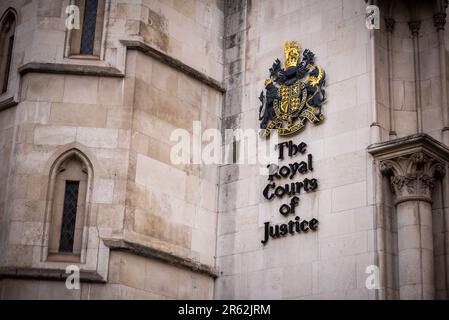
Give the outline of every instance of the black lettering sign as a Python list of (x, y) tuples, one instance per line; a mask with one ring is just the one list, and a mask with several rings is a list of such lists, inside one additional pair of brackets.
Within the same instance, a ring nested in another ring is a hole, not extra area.
[[(295, 210), (300, 201), (299, 195), (303, 192), (307, 193), (315, 191), (318, 187), (318, 180), (315, 178), (305, 178), (301, 181), (281, 182), (286, 179), (292, 180), (301, 175), (303, 175), (314, 171), (312, 154), (307, 154), (307, 159), (303, 161), (291, 163), (287, 165), (280, 166), (276, 164), (271, 164), (267, 166), (268, 172), (268, 180), (270, 181), (263, 190), (263, 194), (264, 198), (270, 201), (276, 198), (282, 199), (285, 197), (291, 197), (290, 201), (279, 206), (279, 213), (285, 217), (291, 214), (296, 215)], [(319, 221), (314, 218), (310, 220), (302, 220), (297, 216), (287, 223), (276, 225), (270, 225), (270, 222), (264, 222), (264, 239), (260, 242), (265, 245), (269, 240), (299, 233), (306, 233), (309, 231), (317, 231)], [(280, 143), (276, 146), (279, 152), (278, 156), (279, 160), (284, 160), (285, 153), (291, 158), (298, 155), (304, 155), (307, 151), (307, 144), (303, 142), (296, 144), (291, 141)]]

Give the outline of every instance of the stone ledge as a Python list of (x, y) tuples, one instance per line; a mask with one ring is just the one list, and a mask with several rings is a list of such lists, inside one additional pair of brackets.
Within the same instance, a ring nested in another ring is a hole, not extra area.
[(391, 140), (384, 142), (372, 144), (367, 149), (368, 152), (375, 157), (380, 159), (400, 156), (402, 154), (406, 154), (422, 150), (423, 149), (434, 154), (442, 160), (449, 162), (449, 148), (445, 145), (427, 134), (421, 133)]
[(222, 93), (226, 92), (224, 85), (220, 82), (193, 68), (178, 60), (140, 41), (134, 40), (119, 40), (123, 45), (127, 47), (128, 50), (137, 50), (143, 53), (160, 61), (165, 64), (170, 66), (190, 76), (212, 88), (213, 88)]
[(14, 97), (10, 97), (1, 101), (0, 102), (0, 111), (2, 111), (15, 106), (19, 103), (16, 101), (15, 101)]
[(31, 62), (26, 64), (19, 67), (18, 70), (19, 74), (23, 76), (24, 75), (30, 73), (46, 73), (51, 74), (74, 75), (94, 76), (107, 77), (111, 77), (122, 78), (126, 76), (119, 70), (115, 68), (110, 67), (87, 65), (64, 64), (54, 63), (45, 63)]
[(156, 259), (161, 261), (166, 262), (172, 265), (182, 267), (198, 273), (201, 273), (209, 276), (213, 278), (218, 278), (218, 271), (213, 267), (208, 265), (202, 264), (193, 260), (177, 256), (171, 253), (170, 253), (138, 243), (124, 240), (120, 239), (103, 239), (104, 244), (112, 250), (116, 250), (129, 252), (142, 257)]
[[(64, 269), (50, 269), (42, 268), (6, 267), (0, 267), (0, 279), (27, 279), (48, 280), (59, 281), (64, 280), (71, 274), (66, 274)], [(80, 270), (80, 282), (101, 283), (106, 283), (107, 281), (100, 275), (96, 272), (92, 271), (86, 271)]]

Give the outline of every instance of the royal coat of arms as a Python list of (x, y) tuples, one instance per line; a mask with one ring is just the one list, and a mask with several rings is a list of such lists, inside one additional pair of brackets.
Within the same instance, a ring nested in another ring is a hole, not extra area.
[(322, 105), (325, 100), (325, 71), (320, 67), (314, 65), (314, 55), (311, 51), (307, 49), (303, 52), (301, 62), (300, 57), (301, 50), (298, 42), (294, 41), (287, 41), (285, 44), (285, 69), (282, 68), (280, 60), (276, 59), (269, 71), (271, 76), (264, 81), (266, 94), (262, 91), (259, 98), (262, 104), (259, 111), (260, 128), (264, 130), (263, 133), (265, 137), (269, 136), (272, 129), (276, 129), (280, 136), (286, 136), (294, 133), (302, 129), (308, 121), (318, 125), (324, 118), (321, 109)]

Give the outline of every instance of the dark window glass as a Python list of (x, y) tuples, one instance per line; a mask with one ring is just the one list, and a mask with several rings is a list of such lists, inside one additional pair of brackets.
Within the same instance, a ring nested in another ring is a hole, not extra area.
[(9, 38), (8, 44), (6, 60), (5, 72), (4, 76), (3, 83), (2, 93), (5, 93), (7, 90), (8, 86), (8, 82), (10, 71), (12, 56), (14, 39), (14, 35)]
[(80, 54), (92, 55), (94, 51), (94, 47), (96, 28), (96, 23), (98, 7), (98, 0), (86, 0), (85, 4), (85, 8), (83, 25), (81, 41)]
[(238, 143), (235, 139), (234, 137), (232, 148), (232, 163), (235, 164), (237, 163), (237, 153)]
[(0, 93), (4, 93), (7, 92), (8, 86), (8, 82), (10, 74), (11, 62), (13, 53), (14, 35), (16, 23), (15, 15), (11, 12), (8, 12), (5, 17), (0, 28)]
[(79, 181), (66, 181), (65, 190), (63, 209), (63, 213), (61, 229), (61, 233), (59, 249), (60, 252), (73, 252), (73, 248), (75, 231), (76, 216), (79, 186)]

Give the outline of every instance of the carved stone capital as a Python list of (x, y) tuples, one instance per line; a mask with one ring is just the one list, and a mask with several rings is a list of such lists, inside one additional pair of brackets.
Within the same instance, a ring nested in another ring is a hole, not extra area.
[(395, 20), (392, 18), (385, 18), (386, 31), (390, 33), (392, 33), (394, 29), (395, 24)]
[(374, 158), (378, 164), (381, 174), (388, 177), (391, 186), (390, 190), (394, 196), (396, 204), (405, 201), (413, 200), (432, 201), (432, 192), (436, 182), (444, 176), (449, 163), (449, 148), (445, 145), (426, 134), (417, 134), (371, 145), (367, 150)]
[(380, 161), (380, 170), (384, 175), (389, 177), (392, 190), (396, 197), (396, 203), (411, 200), (419, 200), (431, 202), (431, 197), (433, 189), (435, 185), (435, 181), (445, 175), (444, 164), (422, 152), (416, 152), (411, 154), (397, 157), (397, 158)]
[(412, 21), (408, 22), (409, 27), (411, 32), (413, 36), (418, 36), (421, 24), (421, 21)]
[(446, 22), (446, 16), (447, 16), (445, 12), (439, 12), (435, 14), (434, 14), (433, 18), (434, 20), (434, 24), (436, 28), (438, 31), (443, 30), (444, 30)]

